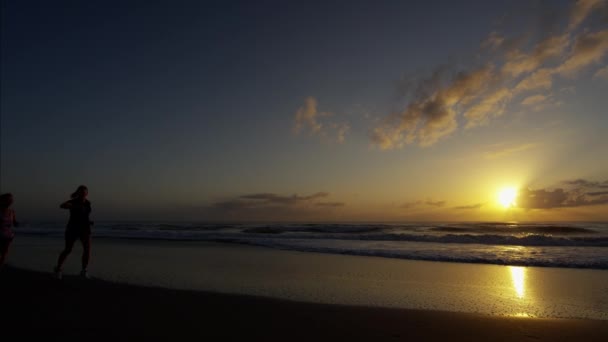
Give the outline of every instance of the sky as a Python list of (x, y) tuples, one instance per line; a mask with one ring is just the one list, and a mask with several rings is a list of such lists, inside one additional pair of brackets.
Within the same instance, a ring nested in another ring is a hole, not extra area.
[[(95, 1), (24, 1), (1, 1), (0, 101), (1, 191), (14, 193), (16, 213), (25, 220), (58, 220), (67, 215), (57, 208), (81, 183), (88, 186), (96, 220), (297, 221), (608, 221), (608, 3), (604, 0), (562, 1)], [(515, 194), (501, 204), (504, 192)]]

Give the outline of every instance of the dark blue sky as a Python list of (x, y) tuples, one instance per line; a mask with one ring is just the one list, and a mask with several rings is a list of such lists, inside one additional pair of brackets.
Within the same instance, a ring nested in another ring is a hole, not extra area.
[[(39, 217), (55, 215), (55, 205), (81, 183), (91, 186), (91, 196), (102, 204), (100, 212), (107, 217), (142, 217), (159, 211), (173, 213), (190, 208), (190, 214), (217, 201), (249, 193), (306, 194), (324, 190), (344, 200), (352, 183), (335, 186), (347, 169), (363, 168), (366, 174), (379, 175), (369, 165), (388, 164), (414, 157), (408, 152), (386, 155), (368, 150), (370, 124), (403, 104), (395, 101), (398, 81), (406, 75), (432, 72), (438, 65), (467, 65), (476, 58), (480, 43), (492, 32), (509, 25), (510, 34), (524, 27), (542, 26), (547, 6), (491, 1), (452, 2), (448, 1), (405, 2), (401, 1), (334, 2), (288, 1), (235, 2), (219, 1), (3, 1), (2, 6), (1, 96), (2, 124), (2, 189), (16, 193), (24, 212)], [(294, 114), (309, 96), (314, 96), (321, 110), (348, 121), (349, 144), (325, 144), (293, 133)]]

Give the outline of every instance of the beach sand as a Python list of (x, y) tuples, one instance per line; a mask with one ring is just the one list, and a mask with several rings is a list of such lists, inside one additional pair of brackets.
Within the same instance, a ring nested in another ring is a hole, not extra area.
[(608, 322), (593, 320), (543, 319), (489, 316), (476, 314), (435, 311), (304, 303), (259, 297), (123, 285), (99, 280), (84, 280), (74, 276), (67, 276), (61, 281), (53, 280), (49, 274), (6, 268), (0, 272), (0, 286), (3, 296), (0, 319), (3, 329), (2, 337), (19, 340), (30, 338), (58, 339), (75, 338), (85, 341), (98, 341), (146, 339), (182, 340), (189, 339), (283, 341), (341, 340), (348, 341), (397, 341), (401, 340), (470, 341), (604, 341), (608, 335)]
[(543, 340), (548, 341), (605, 340), (608, 336), (608, 271), (542, 268), (431, 262), (285, 251), (259, 247), (197, 242), (95, 239), (91, 273), (96, 279), (85, 281), (77, 277), (80, 248), (75, 248), (66, 265), (64, 281), (53, 280), (49, 272), (62, 244), (60, 239), (21, 236), (13, 246), (9, 260), (10, 265), (35, 271), (11, 268), (2, 270), (0, 284), (4, 297), (1, 321), (16, 335), (89, 337), (100, 340), (110, 338), (162, 338), (183, 339), (192, 337), (235, 338), (254, 340), (415, 340)]

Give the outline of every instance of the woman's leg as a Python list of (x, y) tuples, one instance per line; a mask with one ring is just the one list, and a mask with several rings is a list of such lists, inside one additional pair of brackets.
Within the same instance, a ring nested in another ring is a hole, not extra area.
[(12, 239), (0, 239), (0, 267), (2, 267), (3, 266), (5, 261), (8, 254), (8, 252)]
[(76, 240), (76, 238), (66, 233), (65, 238), (65, 247), (64, 249), (59, 256), (57, 263), (56, 271), (60, 271), (67, 257), (71, 252), (73, 248), (73, 246)]
[(89, 262), (91, 251), (91, 237), (90, 233), (80, 237), (83, 246), (82, 263), (82, 270), (86, 270)]

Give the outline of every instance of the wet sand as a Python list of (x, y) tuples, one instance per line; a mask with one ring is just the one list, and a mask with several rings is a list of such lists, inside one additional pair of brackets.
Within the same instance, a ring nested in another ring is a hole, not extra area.
[[(525, 267), (419, 261), (357, 256), (298, 252), (242, 245), (184, 241), (152, 241), (109, 239), (95, 239), (90, 273), (94, 277), (118, 283), (165, 288), (257, 296), (312, 303), (465, 312), (508, 317), (565, 318), (608, 320), (608, 270), (595, 270)], [(9, 262), (12, 266), (49, 273), (62, 247), (61, 239), (20, 236), (12, 247)], [(78, 244), (65, 265), (65, 274), (78, 274), (81, 248)]]
[(604, 341), (608, 336), (608, 322), (595, 320), (548, 319), (504, 317), (437, 311), (305, 303), (253, 296), (221, 294), (199, 291), (176, 290), (128, 285), (92, 279), (84, 280), (76, 276), (67, 276), (61, 281), (54, 280), (49, 274), (5, 267), (0, 273), (0, 287), (3, 297), (0, 318), (3, 328), (3, 336), (24, 340), (28, 338), (78, 338), (84, 341), (97, 341), (145, 339), (183, 340), (188, 339), (286, 341), (336, 340), (353, 341), (445, 340), (454, 341)]

